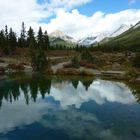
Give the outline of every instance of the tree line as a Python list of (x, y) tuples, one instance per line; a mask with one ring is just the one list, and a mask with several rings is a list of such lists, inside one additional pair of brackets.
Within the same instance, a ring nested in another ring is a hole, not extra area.
[(58, 44), (50, 45), (49, 37), (47, 31), (43, 32), (41, 27), (40, 26), (37, 35), (35, 35), (35, 33), (32, 27), (30, 26), (27, 32), (26, 29), (24, 22), (22, 22), (21, 31), (19, 37), (17, 36), (16, 32), (14, 32), (12, 28), (8, 28), (7, 24), (5, 27), (5, 29), (0, 30), (0, 48), (3, 52), (3, 53), (7, 55), (14, 54), (16, 50), (16, 48), (29, 48), (34, 49), (51, 50), (72, 50), (81, 51), (79, 50), (86, 48), (83, 46), (78, 44), (73, 47), (71, 46), (67, 46), (64, 44)]
[(8, 29), (8, 27), (6, 24), (5, 29), (0, 30), (0, 47), (3, 52), (7, 55), (12, 54), (14, 54), (17, 47), (21, 48), (25, 47), (37, 49), (36, 48), (44, 49), (48, 50), (50, 46), (49, 43), (49, 38), (47, 32), (48, 31), (43, 32), (41, 27), (39, 27), (39, 30), (36, 37), (35, 34), (35, 33), (31, 26), (30, 27), (27, 32), (26, 30), (24, 22), (22, 22), (21, 32), (19, 37), (17, 37), (17, 35), (13, 30), (12, 28)]

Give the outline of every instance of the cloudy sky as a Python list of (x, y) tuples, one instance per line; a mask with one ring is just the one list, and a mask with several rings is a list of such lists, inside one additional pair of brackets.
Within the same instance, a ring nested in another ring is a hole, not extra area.
[(140, 0), (0, 0), (0, 26), (1, 30), (6, 24), (11, 27), (17, 32), (19, 32), (21, 27), (21, 22), (24, 20), (27, 31), (30, 25), (34, 28), (36, 32), (41, 25), (43, 30), (47, 30), (49, 34), (53, 31), (58, 29), (75, 38), (81, 38), (90, 34), (94, 34), (102, 32), (111, 31), (118, 28), (122, 24), (126, 24), (128, 25), (137, 23), (140, 19)]

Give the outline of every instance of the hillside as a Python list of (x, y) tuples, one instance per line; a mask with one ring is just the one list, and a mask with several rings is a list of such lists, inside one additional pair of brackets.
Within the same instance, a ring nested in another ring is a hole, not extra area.
[(125, 50), (126, 49), (134, 51), (138, 49), (140, 49), (140, 22), (138, 23), (134, 26), (132, 27), (128, 30), (120, 35), (116, 37), (105, 39), (99, 44), (103, 47), (112, 47), (116, 48), (117, 46), (117, 49)]

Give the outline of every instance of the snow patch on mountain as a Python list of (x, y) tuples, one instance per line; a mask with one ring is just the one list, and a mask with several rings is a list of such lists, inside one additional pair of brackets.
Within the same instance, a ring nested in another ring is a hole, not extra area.
[(78, 43), (82, 45), (84, 45), (88, 46), (96, 43), (99, 42), (105, 38), (109, 36), (109, 33), (105, 32), (104, 33), (100, 33), (96, 35), (90, 35), (87, 37), (80, 40), (79, 41)]
[[(115, 37), (121, 34), (129, 29), (130, 29), (131, 26), (130, 26), (123, 24), (122, 25), (115, 30), (116, 31), (108, 32), (99, 33), (96, 35), (89, 35), (88, 37), (84, 38), (79, 41), (79, 44), (88, 46), (93, 44), (96, 43), (97, 43), (103, 40), (104, 39), (110, 37), (108, 38), (113, 37)], [(140, 26), (140, 24), (136, 25), (139, 26)]]
[[(69, 36), (68, 35), (64, 33), (59, 30), (57, 30), (51, 33), (50, 36), (50, 37), (63, 39), (65, 41), (72, 43), (77, 43), (81, 45), (89, 46), (93, 44), (95, 44), (101, 41), (106, 38), (109, 38), (118, 36), (124, 32), (130, 29), (131, 27), (132, 26), (125, 25), (127, 24), (122, 24), (122, 25), (118, 27), (118, 28), (111, 32), (107, 32), (97, 33), (96, 34), (94, 33), (87, 36), (83, 38), (78, 41), (76, 41), (73, 37)], [(140, 22), (139, 22), (134, 26), (133, 27), (134, 28), (136, 28), (140, 26)]]
[(59, 30), (56, 30), (49, 35), (50, 37), (59, 38), (72, 43), (76, 43), (76, 40), (72, 37), (67, 35)]
[(78, 41), (79, 44), (87, 46), (88, 45), (94, 44), (96, 42), (96, 38), (98, 37), (94, 36), (96, 37), (92, 36), (94, 37), (90, 36), (87, 36), (89, 37), (86, 37)]
[(113, 32), (110, 36), (110, 37), (114, 37), (118, 36), (129, 29), (131, 27), (125, 24), (123, 24)]
[(140, 27), (140, 20), (133, 28), (135, 29), (139, 27)]

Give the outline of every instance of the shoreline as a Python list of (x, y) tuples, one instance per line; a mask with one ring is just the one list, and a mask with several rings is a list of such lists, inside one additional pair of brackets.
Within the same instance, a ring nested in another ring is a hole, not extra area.
[[(80, 66), (80, 68), (67, 67), (67, 69), (65, 66), (70, 64), (70, 58), (61, 57), (55, 56), (57, 57), (52, 57), (48, 58), (51, 59), (53, 63), (50, 69), (42, 73), (45, 75), (58, 75), (63, 76), (61, 75), (68, 76), (73, 76), (71, 75), (78, 76), (83, 76), (100, 77), (104, 77), (110, 79), (126, 80), (131, 81), (135, 81), (140, 82), (140, 74), (139, 70), (135, 75), (135, 68), (131, 67), (129, 67), (125, 69), (118, 69), (122, 67), (121, 65), (116, 65), (116, 67), (114, 69), (108, 68), (105, 69), (101, 67), (96, 67), (98, 64), (95, 63), (93, 68), (89, 68), (84, 66)], [(1, 57), (0, 60), (0, 77), (5, 75), (17, 73), (21, 72), (24, 73), (30, 74), (37, 73), (32, 70), (32, 68), (29, 59), (23, 59), (23, 57), (22, 56), (19, 60), (13, 57)], [(114, 64), (109, 64), (111, 65), (115, 64), (113, 63)], [(109, 60), (108, 62), (110, 62)]]

